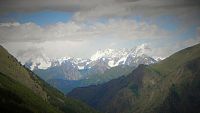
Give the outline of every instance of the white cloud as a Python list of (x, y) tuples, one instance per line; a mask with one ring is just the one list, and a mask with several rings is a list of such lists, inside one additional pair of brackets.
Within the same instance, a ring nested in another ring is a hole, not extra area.
[(19, 50), (16, 52), (16, 56), (20, 62), (21, 61), (24, 65), (25, 62), (31, 59), (34, 60), (40, 58), (44, 60), (46, 60), (46, 57), (44, 53), (43, 48), (31, 47), (33, 48), (26, 48)]
[(175, 53), (176, 52), (188, 47), (195, 45), (200, 43), (200, 35), (198, 36), (197, 34), (196, 37), (192, 37), (187, 39), (182, 39), (174, 41), (172, 40), (168, 42), (161, 42), (162, 46), (157, 46), (150, 44), (152, 47), (153, 45), (152, 49), (153, 51), (149, 54), (152, 56), (157, 56), (165, 58)]
[(168, 32), (162, 29), (157, 26), (152, 24), (148, 24), (144, 22), (136, 22), (135, 20), (125, 19), (110, 19), (106, 22), (101, 22), (81, 23), (72, 21), (65, 23), (57, 23), (53, 25), (42, 27), (33, 23), (27, 23), (23, 24), (17, 23), (4, 23), (0, 24), (0, 41), (1, 43), (10, 42), (35, 42), (56, 41), (61, 41), (65, 40), (72, 41), (81, 41), (96, 38), (114, 38), (131, 39), (135, 39), (156, 38), (162, 38), (168, 36), (169, 34)]
[(196, 25), (200, 25), (199, 17), (200, 13), (199, 14), (200, 6), (200, 1), (198, 0), (55, 0), (1, 0), (0, 3), (0, 16), (7, 13), (12, 12), (23, 12), (30, 13), (28, 12), (46, 11), (44, 10), (53, 11), (60, 11), (69, 12), (73, 14), (74, 14), (73, 19), (73, 20), (78, 21), (89, 21), (98, 19), (103, 17), (104, 18), (111, 18), (120, 17), (124, 18), (128, 17), (141, 16), (144, 18), (151, 18), (153, 22), (153, 20), (160, 16), (175, 16), (177, 20), (183, 24), (190, 25), (191, 23)]
[[(45, 55), (51, 58), (57, 58), (66, 56), (77, 57), (82, 57), (86, 58), (95, 52), (99, 49), (103, 49), (112, 47), (113, 48), (119, 48), (125, 46), (127, 47), (127, 42), (134, 41), (139, 39), (143, 40), (144, 39), (156, 39), (165, 38), (168, 33), (155, 25), (151, 24), (148, 24), (144, 22), (137, 22), (133, 20), (111, 19), (105, 22), (101, 22), (81, 23), (72, 21), (65, 23), (57, 23), (53, 25), (42, 27), (33, 23), (27, 23), (23, 24), (17, 23), (0, 23), (0, 42), (14, 55), (22, 61), (26, 61), (24, 58), (40, 57)], [(132, 48), (134, 45), (129, 44)]]

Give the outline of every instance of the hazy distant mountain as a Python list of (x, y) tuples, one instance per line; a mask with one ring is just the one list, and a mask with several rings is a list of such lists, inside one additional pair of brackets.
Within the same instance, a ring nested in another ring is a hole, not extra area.
[[(116, 78), (125, 74), (126, 73), (130, 72), (136, 67), (140, 64), (144, 64), (148, 65), (151, 64), (158, 62), (156, 60), (146, 55), (146, 51), (150, 51), (147, 45), (143, 44), (143, 45), (130, 49), (109, 49), (101, 50), (97, 51), (94, 55), (92, 55), (90, 59), (73, 58), (49, 59), (49, 61), (47, 57), (44, 61), (44, 58), (35, 60), (35, 62), (30, 60), (25, 63), (26, 67), (27, 67), (31, 69), (42, 78), (47, 81), (51, 84), (58, 88), (62, 90), (60, 91), (69, 91), (64, 88), (65, 85), (67, 89), (71, 89), (72, 87), (67, 87), (64, 83), (62, 88), (58, 87), (62, 85), (57, 86), (57, 84), (61, 84), (59, 83), (54, 83), (57, 81), (68, 81), (75, 82), (77, 85), (77, 81), (82, 82), (77, 86), (84, 86), (94, 84), (102, 83), (112, 79)], [(112, 70), (117, 67), (118, 71), (119, 70), (117, 74), (115, 73), (111, 73), (112, 71), (108, 72), (107, 70)]]
[(200, 111), (200, 74), (200, 44), (187, 48), (176, 53), (162, 61), (158, 63), (148, 66), (144, 65), (140, 65), (133, 71), (129, 75), (120, 77), (116, 79), (110, 81), (104, 84), (98, 85), (92, 85), (87, 87), (77, 88), (72, 91), (67, 95), (79, 99), (87, 103), (91, 106), (103, 112), (108, 113), (199, 113)]

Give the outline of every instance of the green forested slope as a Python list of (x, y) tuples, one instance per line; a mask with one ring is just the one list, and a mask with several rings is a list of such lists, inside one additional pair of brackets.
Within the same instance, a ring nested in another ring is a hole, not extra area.
[(97, 112), (86, 105), (76, 100), (64, 96), (64, 94), (53, 88), (43, 81), (36, 75), (29, 70), (25, 68), (11, 55), (1, 46), (0, 47), (0, 112), (3, 113), (95, 113)]

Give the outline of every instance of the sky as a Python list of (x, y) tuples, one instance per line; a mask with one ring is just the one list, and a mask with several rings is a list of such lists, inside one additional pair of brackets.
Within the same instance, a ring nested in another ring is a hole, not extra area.
[(55, 0), (0, 0), (0, 44), (4, 46), (8, 51), (23, 62), (27, 60), (42, 57), (56, 58), (67, 57), (71, 57), (90, 58), (97, 50), (111, 48), (111, 49), (126, 48), (132, 48), (139, 45), (144, 44), (148, 45), (151, 49), (150, 56), (155, 57), (166, 57), (182, 49), (196, 44), (200, 42), (200, 0)]

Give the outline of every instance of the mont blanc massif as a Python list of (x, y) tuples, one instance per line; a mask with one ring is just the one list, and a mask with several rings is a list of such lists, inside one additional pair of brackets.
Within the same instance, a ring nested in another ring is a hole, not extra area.
[(147, 55), (148, 52), (151, 51), (151, 47), (150, 49), (147, 44), (142, 44), (142, 45), (129, 49), (109, 49), (101, 50), (97, 51), (94, 55), (92, 55), (90, 59), (85, 59), (69, 57), (66, 57), (58, 59), (50, 59), (44, 56), (36, 59), (29, 59), (25, 64), (25, 66), (37, 74), (43, 79), (53, 86), (57, 88), (61, 91), (65, 93), (66, 93), (77, 87), (81, 87), (90, 85), (99, 84), (103, 83), (108, 81), (119, 77), (123, 75), (127, 75), (129, 73), (134, 69), (140, 64), (144, 64), (147, 65), (155, 63), (161, 60), (162, 58), (157, 57), (153, 58)]

